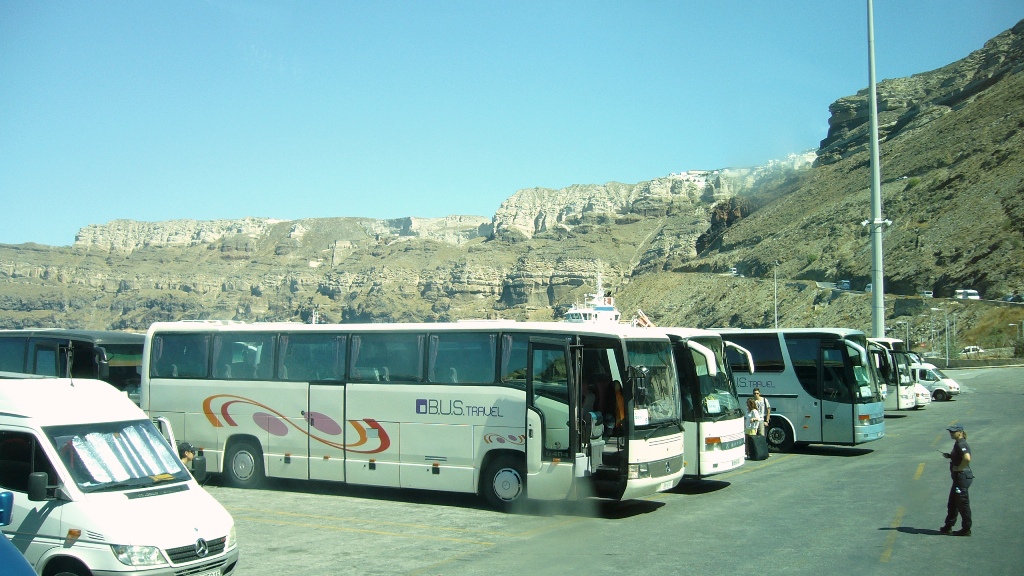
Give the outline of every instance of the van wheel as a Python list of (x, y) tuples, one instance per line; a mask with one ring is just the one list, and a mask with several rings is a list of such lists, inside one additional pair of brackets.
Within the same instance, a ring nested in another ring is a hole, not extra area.
[(780, 452), (788, 452), (793, 449), (795, 442), (794, 434), (788, 423), (784, 420), (780, 418), (772, 418), (769, 423), (765, 432), (767, 441), (770, 447), (775, 449)]
[(223, 464), (225, 484), (231, 487), (240, 488), (256, 488), (261, 486), (265, 479), (262, 454), (258, 447), (246, 440), (232, 442), (225, 454), (225, 459)]
[(525, 470), (519, 458), (508, 455), (502, 455), (491, 461), (485, 469), (481, 477), (480, 486), (481, 494), (493, 508), (507, 512), (514, 511), (525, 498), (526, 479)]
[(948, 400), (949, 396), (945, 391), (941, 389), (934, 390), (933, 396), (934, 400), (939, 401), (943, 401)]

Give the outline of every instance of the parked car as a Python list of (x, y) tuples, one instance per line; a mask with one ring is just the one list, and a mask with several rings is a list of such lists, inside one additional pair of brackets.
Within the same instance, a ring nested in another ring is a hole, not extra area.
[(955, 298), (960, 299), (979, 300), (980, 296), (977, 290), (969, 289), (959, 289), (955, 291)]
[(841, 280), (837, 282), (837, 288), (840, 290), (851, 290), (851, 281), (849, 280)]
[(954, 380), (946, 375), (939, 369), (935, 366), (931, 364), (920, 364), (910, 366), (918, 383), (928, 390), (935, 401), (945, 401), (950, 399), (952, 395), (960, 394), (960, 385)]
[(975, 346), (966, 346), (961, 350), (960, 354), (969, 356), (973, 354), (978, 355), (982, 354), (986, 351), (979, 346)]
[(933, 291), (931, 290), (923, 290), (919, 292), (919, 294), (922, 298), (933, 298)]

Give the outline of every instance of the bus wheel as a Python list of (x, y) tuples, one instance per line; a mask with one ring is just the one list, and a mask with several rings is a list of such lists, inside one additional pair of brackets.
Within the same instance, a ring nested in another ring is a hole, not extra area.
[(502, 455), (492, 460), (485, 469), (481, 477), (480, 490), (483, 496), (492, 507), (506, 512), (511, 511), (525, 498), (525, 472), (520, 459), (509, 455)]
[(224, 468), (224, 477), (226, 485), (237, 488), (255, 488), (261, 486), (264, 479), (263, 458), (259, 449), (247, 440), (234, 441), (225, 453)]
[(944, 401), (949, 398), (948, 394), (942, 389), (937, 389), (934, 393), (934, 400), (939, 401)]
[(793, 431), (785, 420), (778, 418), (773, 418), (770, 421), (766, 430), (766, 438), (769, 446), (774, 448), (780, 452), (789, 452), (794, 446), (795, 442)]

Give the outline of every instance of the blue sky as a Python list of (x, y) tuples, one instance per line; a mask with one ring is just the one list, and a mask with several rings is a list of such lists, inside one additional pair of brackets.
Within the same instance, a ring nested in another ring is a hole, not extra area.
[[(0, 0), (0, 243), (72, 244), (79, 228), (118, 219), (157, 221), (176, 219), (443, 216), (453, 214), (492, 215), (517, 189), (615, 181), (633, 183), (684, 170), (752, 166), (816, 147), (827, 134), (828, 104), (868, 86), (866, 1), (839, 0), (611, 2), (593, 1), (329, 1), (42, 2)], [(1021, 0), (880, 0), (874, 3), (877, 80), (933, 70), (962, 58), (1024, 17)]]

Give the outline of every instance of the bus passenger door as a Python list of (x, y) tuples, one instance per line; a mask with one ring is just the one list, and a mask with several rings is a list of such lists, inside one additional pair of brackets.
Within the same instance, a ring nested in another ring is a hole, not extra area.
[(568, 340), (531, 338), (527, 358), (526, 409), (526, 430), (527, 494), (530, 499), (549, 500), (564, 499), (568, 497), (573, 487), (574, 454), (571, 439), (575, 437), (575, 418), (571, 417), (570, 384), (575, 379), (570, 366)]
[(822, 372), (821, 383), (821, 407), (822, 443), (850, 443), (853, 433), (853, 375), (843, 350), (844, 346), (838, 341), (830, 343), (822, 340), (820, 364)]
[(310, 384), (309, 389), (309, 398), (308, 409), (304, 415), (309, 443), (309, 479), (345, 481), (345, 456), (344, 443), (345, 385), (338, 383), (330, 384)]

